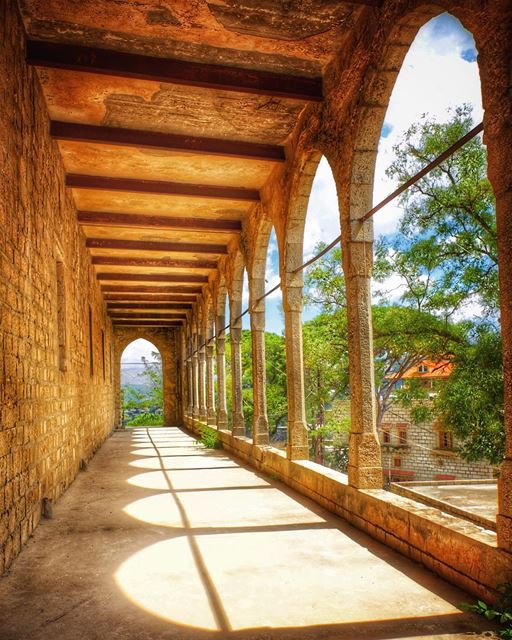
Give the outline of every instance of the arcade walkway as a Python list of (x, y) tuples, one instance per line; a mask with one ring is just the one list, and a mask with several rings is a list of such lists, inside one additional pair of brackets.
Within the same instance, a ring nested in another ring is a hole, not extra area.
[(456, 609), (459, 602), (472, 599), (419, 566), (403, 558), (282, 485), (245, 468), (223, 452), (207, 450), (179, 429), (152, 428), (114, 434), (54, 508), (54, 519), (44, 521), (0, 584), (0, 639), (5, 640), (101, 640), (155, 640), (219, 638), (314, 640), (329, 639), (484, 638), (485, 622)]

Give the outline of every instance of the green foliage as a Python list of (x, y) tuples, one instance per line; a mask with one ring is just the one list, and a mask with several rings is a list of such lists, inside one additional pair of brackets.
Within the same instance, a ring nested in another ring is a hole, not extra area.
[[(161, 414), (163, 407), (163, 384), (162, 375), (161, 356), (159, 352), (152, 352), (153, 361), (150, 361), (146, 358), (142, 357), (143, 367), (143, 371), (137, 375), (143, 379), (145, 391), (141, 391), (129, 385), (123, 385), (122, 390), (122, 407), (123, 413), (132, 410), (137, 410), (145, 412), (134, 417), (127, 423), (128, 426), (143, 425), (154, 425), (163, 424), (163, 418)], [(155, 412), (150, 411), (156, 407), (160, 409)]]
[(491, 607), (481, 600), (478, 600), (476, 604), (471, 604), (463, 603), (459, 606), (464, 610), (473, 612), (483, 616), (488, 620), (493, 620), (498, 622), (503, 626), (498, 632), (499, 636), (508, 640), (512, 639), (512, 583), (505, 583), (497, 587), (501, 596), (495, 607)]
[[(381, 285), (372, 312), (375, 365), (377, 425), (381, 424), (384, 413), (396, 403), (409, 407), (414, 422), (422, 422), (441, 415), (442, 423), (462, 441), (462, 455), (470, 460), (486, 459), (497, 464), (503, 458), (503, 382), (500, 335), (496, 329), (498, 308), (496, 224), (492, 191), (486, 175), (486, 151), (480, 139), (475, 138), (403, 194), (400, 203), (404, 211), (398, 233), (377, 243), (374, 270), (375, 281)], [(321, 306), (322, 316), (316, 325), (305, 323), (304, 337), (307, 419), (316, 428), (322, 425), (326, 407), (333, 399), (347, 394), (347, 329), (345, 287), (340, 249), (335, 248), (311, 267), (306, 274), (307, 302)], [(396, 157), (387, 174), (402, 184), (472, 128), (471, 108), (465, 105), (453, 111), (448, 123), (438, 123), (426, 117), (409, 129), (394, 150)], [(455, 370), (449, 380), (432, 390), (426, 390), (419, 382), (411, 381), (397, 388), (395, 382), (408, 369), (416, 366), (426, 358), (454, 360)], [(482, 306), (489, 319), (488, 324), (454, 321), (468, 301)], [(433, 404), (431, 397), (438, 393), (438, 400)]]
[(271, 436), (275, 434), (279, 425), (285, 423), (287, 418), (287, 400), (286, 369), (285, 348), (284, 337), (267, 331), (265, 334), (266, 393), (267, 399), (267, 408), (269, 424), (269, 432)]
[[(480, 139), (474, 138), (404, 193), (400, 200), (404, 213), (401, 219), (400, 233), (390, 240), (381, 240), (378, 247), (375, 274), (381, 282), (389, 275), (399, 275), (405, 287), (400, 299), (406, 306), (448, 317), (465, 304), (468, 298), (480, 302), (490, 314), (496, 314), (498, 306), (497, 256), (497, 234), (492, 190), (486, 175), (486, 151)], [(445, 123), (437, 123), (426, 116), (418, 123), (411, 126), (402, 139), (394, 148), (395, 159), (386, 174), (402, 184), (470, 130), (473, 126), (471, 106), (463, 105), (452, 112), (451, 119)]]
[[(284, 337), (266, 331), (265, 335), (266, 363), (266, 380), (267, 410), (269, 422), (269, 435), (275, 434), (278, 426), (286, 420), (287, 410), (286, 365), (284, 343)], [(242, 360), (242, 390), (244, 418), (247, 426), (251, 426), (253, 419), (252, 357), (252, 349), (251, 332), (243, 329), (241, 342)], [(231, 345), (229, 334), (226, 339), (226, 391), (228, 411), (231, 412), (232, 402), (231, 365)]]
[(462, 439), (461, 455), (469, 460), (487, 459), (490, 463), (497, 464), (503, 460), (505, 443), (503, 401), (503, 378), (501, 340), (498, 330), (494, 326), (485, 325), (478, 327), (474, 338), (457, 351), (454, 360), (455, 368), (449, 380), (440, 390), (435, 402), (435, 407), (443, 425), (452, 430)]
[(138, 415), (133, 418), (128, 422), (127, 421), (127, 426), (156, 426), (163, 425), (163, 416), (159, 413), (146, 412)]
[(209, 427), (205, 426), (202, 426), (200, 434), (200, 440), (201, 444), (207, 448), (214, 449), (222, 449), (223, 445), (222, 441), (219, 437), (217, 432)]

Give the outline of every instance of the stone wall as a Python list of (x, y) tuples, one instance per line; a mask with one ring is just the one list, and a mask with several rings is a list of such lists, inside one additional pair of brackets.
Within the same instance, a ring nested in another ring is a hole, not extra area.
[[(390, 472), (399, 480), (419, 480), (464, 479), (493, 478), (493, 467), (485, 462), (467, 462), (460, 457), (457, 452), (457, 439), (453, 438), (453, 449), (442, 449), (439, 445), (439, 433), (432, 421), (428, 421), (416, 424), (411, 420), (410, 411), (406, 408), (395, 405), (384, 414), (382, 425), (389, 426), (390, 440), (389, 444), (383, 443), (383, 430), (380, 434), (382, 449), (382, 465), (385, 478)], [(399, 430), (406, 430), (407, 435), (406, 443), (399, 436)], [(453, 478), (443, 478), (438, 476), (453, 476)], [(397, 425), (405, 425), (402, 429)], [(406, 475), (410, 471), (414, 475)]]
[(39, 521), (43, 499), (56, 500), (74, 479), (82, 461), (88, 460), (108, 435), (114, 424), (112, 349), (112, 333), (82, 234), (77, 225), (73, 200), (64, 186), (64, 175), (57, 147), (48, 135), (48, 116), (36, 73), (25, 65), (24, 36), (16, 5), (12, 0), (0, 3), (0, 25), (2, 45), (0, 52), (1, 104), (0, 119), (2, 168), (0, 180), (0, 296), (1, 322), (0, 365), (0, 573), (8, 567)]

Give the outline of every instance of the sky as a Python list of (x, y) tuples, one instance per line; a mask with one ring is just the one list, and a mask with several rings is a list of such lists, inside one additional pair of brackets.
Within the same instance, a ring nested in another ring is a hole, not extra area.
[[(385, 118), (379, 143), (374, 185), (374, 203), (378, 202), (397, 187), (384, 173), (393, 160), (393, 147), (411, 124), (419, 120), (423, 114), (427, 113), (441, 122), (447, 119), (449, 109), (465, 103), (472, 104), (475, 124), (482, 119), (480, 82), (476, 58), (476, 51), (472, 35), (464, 29), (458, 20), (448, 14), (442, 14), (422, 27), (410, 48), (396, 82)], [(337, 198), (333, 177), (326, 159), (322, 158), (319, 164), (312, 188), (306, 220), (304, 238), (304, 260), (314, 255), (316, 245), (321, 241), (328, 243), (340, 234)], [(392, 203), (377, 213), (374, 219), (375, 237), (392, 233), (396, 230), (401, 211), (396, 204)], [(279, 290), (266, 299), (266, 330), (280, 334), (283, 330), (283, 317)], [(266, 291), (279, 282), (277, 242), (272, 230), (267, 257)], [(129, 358), (150, 354), (151, 349), (140, 340), (130, 346)], [(305, 320), (313, 317), (318, 310), (313, 307), (305, 308), (303, 316)], [(245, 275), (243, 294), (243, 308), (248, 307), (248, 289)], [(248, 315), (243, 318), (243, 328), (250, 328), (250, 323)]]

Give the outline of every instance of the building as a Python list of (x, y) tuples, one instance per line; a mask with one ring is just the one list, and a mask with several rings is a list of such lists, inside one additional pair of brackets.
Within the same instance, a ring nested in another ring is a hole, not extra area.
[[(387, 481), (423, 481), (432, 480), (436, 481), (447, 480), (493, 478), (493, 467), (485, 462), (467, 462), (458, 453), (458, 443), (452, 432), (444, 428), (439, 421), (433, 420), (417, 423), (412, 420), (410, 409), (395, 402), (384, 414), (380, 432), (383, 474)], [(426, 389), (430, 398), (436, 394), (436, 387), (449, 377), (453, 370), (453, 365), (447, 361), (434, 361), (426, 359), (408, 370), (397, 380), (396, 387), (406, 384), (408, 380), (419, 380), (421, 385)]]

